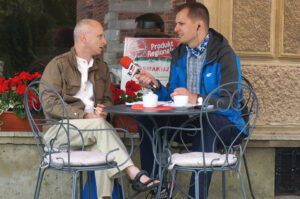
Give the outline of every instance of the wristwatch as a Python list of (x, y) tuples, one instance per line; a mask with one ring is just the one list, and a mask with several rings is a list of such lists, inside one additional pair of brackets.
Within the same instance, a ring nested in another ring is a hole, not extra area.
[(197, 102), (195, 102), (199, 105), (202, 105), (203, 99), (200, 94), (197, 94)]

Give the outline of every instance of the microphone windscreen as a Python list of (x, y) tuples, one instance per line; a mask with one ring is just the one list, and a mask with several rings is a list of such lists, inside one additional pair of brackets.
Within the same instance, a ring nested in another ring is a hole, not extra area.
[(120, 63), (124, 68), (128, 69), (128, 68), (132, 62), (132, 59), (130, 57), (126, 56), (125, 56), (121, 58)]

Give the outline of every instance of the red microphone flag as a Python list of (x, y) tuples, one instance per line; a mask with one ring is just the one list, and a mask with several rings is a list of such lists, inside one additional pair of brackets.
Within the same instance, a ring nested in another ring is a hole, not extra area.
[(125, 69), (129, 69), (128, 68), (132, 62), (133, 62), (131, 58), (127, 56), (125, 56), (121, 58), (120, 63)]

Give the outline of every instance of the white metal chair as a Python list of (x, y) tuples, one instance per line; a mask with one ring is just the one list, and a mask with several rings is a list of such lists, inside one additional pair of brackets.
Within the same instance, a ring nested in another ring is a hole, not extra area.
[[(29, 84), (25, 94), (25, 103), (26, 113), (29, 120), (32, 131), (40, 157), (40, 162), (37, 182), (34, 197), (35, 199), (39, 198), (40, 191), (44, 173), (47, 169), (51, 169), (61, 171), (68, 171), (73, 173), (72, 197), (73, 199), (77, 198), (77, 172), (113, 169), (118, 169), (121, 183), (123, 186), (123, 180), (119, 166), (123, 165), (130, 157), (132, 153), (132, 147), (129, 156), (123, 163), (118, 165), (114, 160), (115, 158), (112, 153), (118, 149), (113, 149), (107, 153), (86, 151), (84, 147), (84, 140), (81, 133), (84, 131), (79, 129), (70, 123), (68, 110), (62, 98), (57, 91), (47, 84), (40, 81), (34, 81)], [(55, 104), (60, 106), (61, 116), (59, 119), (45, 119), (40, 117), (36, 117), (35, 113), (40, 114), (42, 110), (46, 114), (50, 114), (54, 109), (54, 103), (53, 99), (48, 99), (44, 98), (46, 92), (54, 93), (59, 101), (55, 101)], [(80, 149), (76, 150), (71, 149), (69, 134), (71, 129), (73, 134), (75, 130), (80, 136), (82, 141), (82, 145)], [(52, 138), (49, 145), (45, 140), (43, 132), (40, 130), (46, 127), (57, 126), (59, 127), (57, 131), (56, 136)], [(56, 137), (60, 133), (64, 133), (67, 135), (67, 139), (66, 143), (60, 144), (58, 148), (55, 148)], [(46, 89), (39, 93), (37, 88), (41, 83)], [(95, 129), (87, 131), (101, 131), (112, 130), (114, 129)], [(118, 129), (117, 130), (128, 133), (126, 130)], [(133, 141), (130, 135), (131, 141), (132, 146), (133, 148)], [(124, 192), (122, 188), (122, 195), (124, 199)]]

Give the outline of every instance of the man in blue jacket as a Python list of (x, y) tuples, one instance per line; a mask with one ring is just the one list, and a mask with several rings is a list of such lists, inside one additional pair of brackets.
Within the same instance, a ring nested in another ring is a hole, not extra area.
[[(180, 45), (171, 53), (172, 57), (169, 81), (166, 87), (165, 87), (149, 73), (145, 71), (136, 76), (142, 86), (151, 89), (148, 83), (153, 82), (158, 88), (155, 92), (161, 101), (166, 101), (170, 100), (177, 95), (187, 95), (189, 98), (189, 103), (196, 103), (199, 97), (205, 98), (212, 90), (221, 85), (230, 82), (241, 82), (241, 70), (238, 56), (236, 55), (226, 39), (219, 33), (209, 27), (209, 14), (207, 9), (203, 4), (194, 2), (181, 5), (176, 10), (176, 21), (175, 32), (178, 34)], [(211, 114), (210, 119), (216, 128), (220, 128), (226, 125), (233, 124), (244, 124), (239, 112)], [(150, 173), (152, 172), (153, 158), (150, 140), (146, 136), (142, 141), (140, 149), (141, 151), (141, 159), (142, 169), (146, 170)], [(205, 151), (209, 152), (213, 151), (212, 144), (214, 134), (205, 120), (203, 124), (204, 134)], [(230, 141), (237, 133), (239, 130), (234, 127), (227, 129), (223, 134), (226, 140)], [(200, 133), (192, 138), (192, 145), (193, 151), (201, 151)], [(168, 118), (173, 122), (173, 126), (179, 125), (180, 121), (184, 121), (188, 118), (181, 116)], [(153, 126), (146, 121), (146, 118), (140, 117), (139, 120), (152, 132)], [(200, 176), (200, 198), (202, 198), (204, 190), (202, 176)], [(209, 102), (214, 105), (216, 100), (222, 98), (222, 92)], [(157, 124), (163, 125), (166, 120), (163, 118), (156, 118)], [(208, 188), (211, 178), (211, 173), (208, 176)], [(229, 87), (228, 91), (233, 91), (237, 88)], [(192, 187), (189, 194), (194, 195), (194, 191)]]

